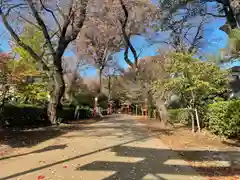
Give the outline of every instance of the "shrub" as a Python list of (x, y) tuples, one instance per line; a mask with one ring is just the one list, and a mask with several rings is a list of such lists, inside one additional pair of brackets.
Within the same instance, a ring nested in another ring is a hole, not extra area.
[(4, 124), (11, 127), (12, 126), (22, 127), (23, 126), (30, 126), (34, 125), (38, 126), (43, 125), (48, 125), (49, 123), (47, 115), (47, 110), (46, 108), (33, 106), (28, 105), (24, 105), (20, 104), (22, 105), (8, 105), (4, 106), (1, 116), (4, 122)]
[(59, 118), (63, 119), (61, 120), (63, 121), (74, 120), (75, 107), (63, 106), (62, 110), (60, 111)]
[[(2, 110), (0, 115), (1, 123), (3, 126), (14, 127), (39, 126), (43, 126), (50, 125), (50, 122), (48, 121), (47, 112), (47, 108), (42, 106), (36, 106), (24, 104), (19, 104), (17, 105), (6, 105)], [(74, 120), (75, 107), (66, 107), (65, 105), (60, 113), (59, 118), (63, 121)], [(89, 113), (89, 109), (79, 109), (79, 119), (83, 119), (89, 117), (91, 113)]]
[(227, 137), (228, 138), (236, 137), (240, 136), (240, 100), (232, 100), (230, 101), (223, 101), (212, 104), (208, 106), (207, 120), (207, 124), (210, 131), (218, 135)]
[(168, 111), (170, 120), (175, 123), (179, 123), (188, 124), (190, 119), (190, 115), (188, 111), (189, 110), (183, 109), (169, 109)]
[(94, 97), (91, 93), (87, 93), (87, 92), (85, 93), (80, 93), (76, 96), (73, 98), (75, 99), (74, 104), (75, 106), (79, 105), (77, 106), (84, 106), (93, 107), (94, 101)]
[[(80, 106), (85, 106), (93, 108), (94, 104), (94, 98), (95, 98), (94, 94), (87, 92), (83, 92), (85, 93), (80, 93), (76, 96), (75, 97), (74, 105), (77, 106), (77, 105)], [(99, 95), (98, 96), (98, 105), (103, 108), (106, 109), (107, 109), (108, 105), (108, 98), (105, 94), (101, 94)]]

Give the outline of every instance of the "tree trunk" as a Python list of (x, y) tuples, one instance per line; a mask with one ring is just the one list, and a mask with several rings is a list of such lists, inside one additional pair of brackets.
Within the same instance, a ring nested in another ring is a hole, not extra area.
[(239, 28), (240, 26), (240, 7), (239, 0), (228, 0), (230, 5), (229, 11), (232, 12), (230, 13), (234, 15), (231, 15), (235, 17), (234, 18), (236, 26), (235, 29), (236, 27)]
[(156, 108), (155, 114), (156, 113), (155, 115), (157, 120), (162, 121), (159, 107), (157, 105)]
[[(221, 27), (219, 28), (229, 35), (231, 29), (239, 28), (240, 26), (240, 8), (237, 2), (238, 0), (227, 0), (225, 4), (224, 6), (223, 4), (223, 10), (226, 16), (226, 20), (227, 20), (225, 24)], [(233, 2), (235, 1), (235, 3)]]
[(52, 124), (57, 124), (57, 120), (58, 120), (59, 113), (62, 107), (61, 106), (61, 98), (63, 97), (65, 89), (65, 85), (63, 77), (63, 75), (62, 71), (58, 71), (60, 70), (56, 71), (55, 71), (53, 76), (54, 80), (54, 85), (53, 90), (52, 90), (50, 99), (48, 107), (48, 116), (51, 123)]
[(102, 92), (102, 71), (103, 71), (100, 67), (99, 72), (99, 92), (97, 93), (101, 94)]
[(227, 22), (225, 23), (228, 23), (231, 27), (231, 29), (233, 29), (237, 28), (237, 24), (233, 9), (232, 8), (231, 6), (224, 6), (223, 10), (224, 10), (226, 16)]
[(170, 124), (168, 123), (169, 119), (168, 112), (163, 100), (158, 100), (156, 104), (157, 110), (157, 114), (160, 116), (158, 117), (161, 122), (165, 125), (166, 125)]
[(111, 95), (111, 77), (109, 74), (108, 79), (108, 110), (109, 108), (108, 114), (111, 114), (112, 112), (112, 108)]
[(240, 27), (240, 13), (239, 11), (236, 15), (236, 19), (238, 24), (239, 29)]
[(148, 109), (150, 110), (149, 114), (149, 118), (153, 118), (154, 114), (153, 116), (154, 112), (153, 111), (154, 104), (153, 99), (153, 95), (151, 91), (148, 91), (147, 95), (148, 97), (147, 96), (148, 102)]
[(3, 89), (2, 98), (0, 106), (0, 127), (3, 127), (4, 129), (5, 125), (5, 121), (3, 116), (1, 115), (3, 115), (5, 102), (6, 96), (8, 92), (9, 88), (7, 85), (4, 85)]
[(201, 132), (200, 122), (197, 108), (194, 109), (196, 118), (197, 123), (198, 131), (199, 132)]
[(192, 112), (192, 109), (189, 110), (191, 110), (190, 113), (191, 118), (192, 122), (192, 131), (194, 134), (195, 130), (195, 121), (194, 116)]

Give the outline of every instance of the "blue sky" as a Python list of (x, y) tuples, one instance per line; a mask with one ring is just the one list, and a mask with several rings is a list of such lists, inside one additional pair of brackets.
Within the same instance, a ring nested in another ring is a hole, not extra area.
[[(200, 50), (202, 54), (209, 55), (218, 55), (219, 53), (219, 49), (222, 48), (226, 47), (228, 40), (228, 38), (226, 34), (220, 30), (219, 31), (219, 27), (223, 25), (225, 23), (225, 19), (221, 18), (217, 19), (214, 19), (210, 21), (210, 22), (206, 24), (204, 34), (204, 45)], [(137, 36), (132, 38), (132, 42), (137, 51), (142, 51), (140, 57), (148, 56), (152, 56), (157, 54), (157, 50), (162, 46), (159, 44), (150, 45), (146, 40), (145, 38), (140, 36)], [(1, 40), (0, 41), (0, 49), (4, 51), (11, 51), (11, 48), (9, 46), (9, 37), (7, 33), (4, 33), (4, 34), (0, 36)], [(124, 61), (124, 55), (123, 51), (122, 51), (115, 54), (115, 58), (118, 60), (119, 64), (123, 66), (123, 67), (127, 67), (127, 65)], [(94, 68), (90, 68), (85, 71), (84, 70), (81, 74), (85, 76), (90, 76), (95, 75), (95, 70)], [(2, 23), (0, 20), (0, 34), (5, 31)], [(161, 38), (162, 37), (166, 38), (166, 35), (164, 33), (160, 33), (157, 35)], [(70, 52), (65, 53), (66, 56), (70, 56), (73, 54)], [(130, 59), (134, 59), (131, 53), (130, 54)], [(239, 61), (233, 65), (240, 65)], [(216, 4), (210, 4), (210, 8)], [(228, 64), (229, 67), (233, 64)]]

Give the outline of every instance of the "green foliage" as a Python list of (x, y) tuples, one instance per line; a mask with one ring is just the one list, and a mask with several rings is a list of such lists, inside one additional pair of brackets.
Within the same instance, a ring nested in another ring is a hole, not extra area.
[[(85, 93), (80, 93), (75, 96), (74, 99), (73, 105), (75, 106), (79, 105), (77, 106), (85, 107), (89, 107), (93, 108), (94, 104), (94, 99), (95, 97), (93, 93), (89, 92), (83, 92)], [(102, 94), (98, 95), (98, 103), (100, 107), (106, 109), (108, 106), (108, 98), (105, 94)]]
[(219, 135), (224, 136), (228, 138), (235, 137), (239, 137), (240, 135), (240, 100), (233, 100), (231, 101), (223, 101), (219, 102), (209, 105), (208, 110), (207, 117), (207, 121), (208, 127), (210, 130), (212, 132)]
[[(48, 81), (46, 72), (44, 72), (36, 61), (27, 51), (17, 44), (13, 44), (13, 48), (12, 49), (14, 53), (16, 53), (18, 58), (13, 60), (9, 61), (8, 66), (11, 71), (11, 75), (15, 80), (13, 84), (15, 90), (13, 96), (17, 99), (18, 103), (42, 104), (47, 101), (48, 92), (48, 88), (47, 83)], [(43, 46), (45, 43), (45, 39), (42, 33), (42, 31), (32, 26), (25, 24), (24, 26), (24, 30), (19, 36), (22, 41), (26, 44), (30, 46), (38, 55), (42, 54), (45, 50)], [(34, 81), (28, 81), (29, 78)]]
[[(19, 36), (22, 41), (26, 44), (30, 46), (34, 51), (35, 52), (40, 55), (41, 54), (45, 51), (44, 50), (43, 46), (45, 43), (45, 39), (42, 33), (42, 31), (33, 26), (26, 24), (24, 26), (24, 30)], [(29, 64), (29, 66), (33, 66), (33, 68), (36, 68), (36, 61), (32, 58), (30, 54), (20, 46), (16, 44), (15, 43), (12, 50), (19, 55), (20, 59), (22, 59), (28, 62)]]
[[(173, 54), (172, 59), (173, 57), (174, 61), (171, 68), (171, 72), (180, 75), (174, 78), (171, 78), (169, 82), (170, 87), (172, 87), (176, 85), (180, 87), (181, 91), (188, 93), (192, 91), (197, 91), (200, 93), (212, 93), (217, 91), (221, 91), (221, 89), (225, 87), (223, 85), (226, 83), (228, 74), (224, 71), (220, 70), (220, 68), (212, 63), (206, 62), (202, 62), (197, 59), (192, 58), (191, 55), (187, 55), (180, 53), (176, 53), (178, 54)], [(168, 86), (168, 84), (165, 85)]]
[(228, 80), (228, 72), (222, 70), (217, 66), (210, 62), (204, 62), (197, 60), (199, 59), (192, 58), (191, 54), (174, 53), (170, 55), (171, 60), (171, 64), (169, 67), (169, 73), (173, 75), (172, 77), (165, 80), (164, 82), (156, 83), (156, 89), (160, 86), (164, 86), (165, 91), (173, 93), (179, 96), (183, 99), (184, 107), (195, 106), (202, 104), (203, 99), (207, 97), (211, 94), (218, 93), (225, 91)]
[(228, 33), (229, 37), (227, 46), (225, 48), (221, 49), (221, 58), (216, 62), (220, 64), (223, 63), (230, 62), (236, 60), (238, 60), (240, 56), (240, 31), (237, 27), (237, 29), (233, 29)]
[(228, 54), (229, 54), (234, 57), (237, 58), (240, 56), (240, 30), (238, 29), (233, 29), (230, 34), (229, 37), (229, 41), (227, 49)]
[(50, 122), (48, 122), (47, 112), (46, 108), (33, 106), (27, 105), (8, 105), (3, 108), (2, 117), (4, 119), (4, 123), (9, 126), (15, 126), (19, 127), (26, 126), (34, 125), (38, 126), (42, 125), (46, 125)]
[(90, 93), (84, 92), (86, 93), (81, 93), (77, 94), (74, 98), (73, 105), (78, 106), (76, 105), (80, 106), (84, 106), (82, 107), (86, 106), (89, 107), (93, 107), (94, 100), (94, 96)]
[(201, 125), (206, 115), (206, 106), (212, 101), (208, 98), (214, 95), (223, 94), (223, 92), (226, 92), (228, 83), (228, 72), (220, 69), (218, 66), (210, 62), (204, 62), (197, 59), (193, 58), (191, 54), (179, 53), (172, 53), (168, 57), (170, 61), (168, 69), (170, 76), (164, 80), (158, 81), (155, 84), (155, 92), (159, 89), (164, 89), (164, 95), (167, 103), (169, 104), (173, 95), (177, 95), (179, 97), (180, 107), (188, 110), (173, 110), (176, 112), (170, 112), (170, 118), (176, 121), (184, 123), (190, 122), (190, 111), (192, 111), (193, 119), (202, 121), (198, 123)]
[(169, 109), (168, 111), (170, 120), (175, 123), (177, 123), (188, 124), (191, 118), (190, 115), (189, 111), (187, 109), (183, 109), (179, 108), (181, 109)]
[(1, 53), (0, 54), (0, 102), (1, 102), (5, 99), (6, 95), (7, 87), (6, 87), (10, 82), (10, 72), (8, 67), (8, 63), (10, 59), (10, 58), (7, 54)]
[(30, 83), (25, 83), (19, 86), (15, 97), (21, 101), (25, 103), (36, 104), (40, 103), (42, 104), (48, 100), (48, 92), (46, 88), (47, 84), (48, 83), (42, 82), (34, 82), (36, 83), (28, 84)]
[[(1, 115), (1, 122), (6, 125), (4, 126), (13, 127), (19, 127), (34, 126), (38, 127), (48, 125), (50, 125), (50, 122), (48, 120), (47, 111), (47, 107), (43, 106), (37, 106), (26, 104), (9, 104), (5, 106), (4, 106), (3, 110), (0, 115)], [(74, 118), (75, 108), (73, 107), (66, 106), (60, 111), (59, 118), (61, 118), (63, 122), (65, 122), (70, 120), (74, 120)], [(88, 109), (79, 109), (79, 119), (85, 119), (92, 115), (91, 114)]]

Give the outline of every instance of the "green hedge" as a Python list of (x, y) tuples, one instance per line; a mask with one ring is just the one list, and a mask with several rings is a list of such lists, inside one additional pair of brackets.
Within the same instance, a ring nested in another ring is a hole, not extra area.
[(43, 125), (48, 125), (49, 123), (47, 115), (47, 110), (46, 108), (33, 106), (27, 105), (8, 105), (3, 108), (3, 112), (1, 114), (1, 120), (3, 123), (4, 124), (11, 127), (13, 126), (15, 127), (30, 126), (34, 125), (38, 126)]
[[(87, 92), (83, 93), (80, 93), (74, 97), (75, 100), (73, 104), (76, 106), (78, 105), (79, 106), (84, 106), (93, 108), (94, 104), (94, 101), (95, 97), (92, 93)], [(105, 109), (107, 109), (108, 105), (108, 97), (104, 94), (100, 94), (98, 97), (98, 102), (99, 106)]]
[(207, 125), (210, 131), (218, 135), (228, 137), (226, 138), (239, 137), (240, 135), (240, 100), (232, 100), (230, 101), (223, 101), (212, 104), (208, 106), (207, 119)]
[(179, 123), (188, 124), (190, 119), (190, 115), (188, 111), (189, 110), (183, 109), (169, 109), (168, 112), (170, 120), (174, 123)]
[[(11, 127), (15, 127), (36, 126), (43, 126), (50, 125), (47, 115), (47, 108), (45, 107), (35, 106), (22, 104), (20, 105), (8, 105), (4, 106), (3, 110), (0, 115), (1, 122), (0, 125)], [(63, 107), (63, 109), (60, 113), (60, 117), (62, 121), (74, 120), (75, 107)], [(88, 118), (90, 115), (89, 110), (85, 109), (79, 109), (79, 119), (81, 119)]]

